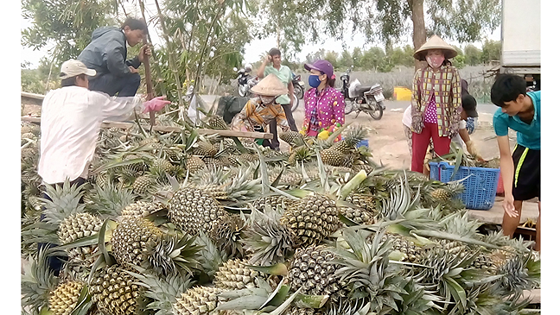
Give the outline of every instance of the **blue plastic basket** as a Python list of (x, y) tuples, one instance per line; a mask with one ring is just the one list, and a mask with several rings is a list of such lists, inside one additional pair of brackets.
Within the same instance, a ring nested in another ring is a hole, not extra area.
[(452, 178), (454, 167), (445, 162), (430, 162), (430, 178), (444, 183), (468, 178), (461, 182), (465, 188), (464, 192), (458, 196), (465, 205), (467, 209), (482, 210), (488, 210), (492, 208), (494, 204), (500, 171), (499, 169), (491, 168), (469, 167), (461, 166)]

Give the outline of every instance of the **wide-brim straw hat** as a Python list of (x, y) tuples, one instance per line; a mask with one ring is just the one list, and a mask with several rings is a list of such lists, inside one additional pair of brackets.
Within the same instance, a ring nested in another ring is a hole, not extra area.
[(447, 43), (437, 35), (434, 35), (428, 39), (426, 43), (421, 46), (414, 54), (414, 58), (415, 58), (421, 61), (425, 60), (425, 57), (428, 50), (437, 49), (442, 50), (446, 58), (450, 59), (456, 56), (457, 52), (455, 48)]
[(267, 96), (278, 96), (288, 94), (289, 92), (282, 82), (278, 79), (276, 75), (270, 74), (263, 79), (256, 85), (251, 89), (251, 92), (258, 95)]

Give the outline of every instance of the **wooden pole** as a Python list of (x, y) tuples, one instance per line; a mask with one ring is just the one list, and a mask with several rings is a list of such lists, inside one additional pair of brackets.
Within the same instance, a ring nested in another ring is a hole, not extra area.
[[(153, 91), (153, 86), (151, 78), (150, 66), (149, 57), (148, 55), (144, 54), (144, 59), (143, 61), (145, 69), (145, 76), (147, 96), (147, 100), (150, 100), (154, 98)], [(144, 37), (143, 42), (144, 45), (147, 45), (148, 43), (147, 37), (149, 36), (148, 28), (147, 27), (147, 23), (143, 17), (142, 19), (146, 25), (146, 37)], [(155, 124), (155, 113), (151, 111), (150, 110), (149, 116), (150, 114), (150, 125), (153, 127)]]

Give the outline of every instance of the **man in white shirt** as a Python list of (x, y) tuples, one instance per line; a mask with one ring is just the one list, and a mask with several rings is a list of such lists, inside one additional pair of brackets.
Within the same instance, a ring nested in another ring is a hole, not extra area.
[[(78, 186), (84, 184), (87, 179), (89, 165), (93, 157), (102, 122), (106, 120), (121, 121), (129, 119), (134, 111), (140, 109), (144, 112), (159, 111), (170, 102), (161, 97), (156, 98), (143, 103), (140, 96), (128, 97), (111, 97), (105, 93), (88, 90), (88, 76), (94, 76), (96, 72), (92, 69), (88, 69), (80, 60), (68, 60), (62, 64), (60, 73), (61, 83), (61, 88), (48, 92), (43, 101), (41, 116), (41, 132), (40, 155), (38, 167), (38, 173), (45, 184), (56, 185), (61, 185), (67, 180)], [(53, 257), (49, 263), (56, 274), (61, 266), (59, 261)], [(47, 244), (39, 244), (40, 248)], [(42, 221), (45, 215), (41, 215)]]

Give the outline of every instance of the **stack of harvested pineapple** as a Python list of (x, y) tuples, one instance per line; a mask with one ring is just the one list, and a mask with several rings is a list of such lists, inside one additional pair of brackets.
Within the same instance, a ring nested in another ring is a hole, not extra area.
[[(388, 314), (521, 314), (528, 304), (520, 294), (540, 286), (540, 262), (534, 258), (528, 242), (506, 238), (499, 233), (484, 235), (478, 232), (480, 223), (468, 219), (461, 201), (453, 197), (462, 190), (460, 185), (434, 182), (420, 174), (383, 168), (373, 163), (369, 149), (355, 146), (368, 135), (361, 126), (342, 129), (344, 141), (334, 142), (335, 135), (324, 141), (306, 138), (295, 132), (282, 133), (279, 137), (290, 145), (290, 152), (277, 152), (234, 139), (199, 135), (191, 128), (182, 133), (146, 133), (139, 129), (102, 131), (95, 158), (91, 165), (89, 182), (82, 186), (40, 187), (36, 166), (40, 141), (37, 127), (25, 125), (22, 129), (22, 257), (31, 261), (22, 278), (22, 311), (28, 314), (335, 314), (343, 315)], [(205, 128), (223, 129), (228, 127), (220, 117), (211, 116)], [(48, 267), (48, 258), (63, 259), (63, 269), (56, 275)], [(37, 242), (58, 245), (47, 249), (37, 250)], [(40, 198), (43, 189), (52, 200)]]

